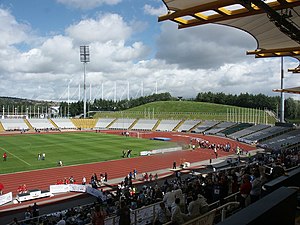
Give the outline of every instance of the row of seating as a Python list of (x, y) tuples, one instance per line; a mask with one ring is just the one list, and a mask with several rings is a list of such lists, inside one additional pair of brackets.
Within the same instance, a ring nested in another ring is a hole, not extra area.
[(37, 130), (53, 130), (57, 129), (61, 130), (68, 129), (94, 129), (98, 130), (105, 129), (126, 130), (161, 131), (170, 131), (189, 132), (200, 133), (224, 136), (243, 142), (251, 144), (262, 144), (274, 148), (278, 148), (284, 144), (297, 144), (299, 139), (299, 129), (295, 131), (290, 127), (274, 126), (263, 124), (236, 123), (232, 122), (209, 121), (191, 120), (169, 120), (147, 119), (119, 118), (81, 119), (58, 118), (46, 119), (41, 119), (32, 118), (28, 119), (0, 119), (1, 125), (5, 131), (10, 131), (19, 130), (24, 131), (32, 129)]

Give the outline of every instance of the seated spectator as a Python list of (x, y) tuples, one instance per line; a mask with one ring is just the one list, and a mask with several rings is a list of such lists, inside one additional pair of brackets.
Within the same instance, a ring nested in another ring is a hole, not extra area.
[(75, 182), (74, 177), (72, 176), (70, 176), (69, 181), (70, 184), (74, 184)]
[(169, 220), (170, 222), (171, 214), (169, 210), (162, 201), (159, 205), (160, 205), (160, 208), (159, 208), (157, 213), (153, 222), (155, 225), (159, 225), (167, 223)]
[(32, 207), (32, 216), (35, 217), (39, 216), (39, 208), (37, 204), (38, 203), (34, 203), (34, 205)]
[(3, 193), (4, 186), (1, 182), (0, 184), (0, 195), (4, 194)]
[(179, 225), (184, 224), (186, 217), (186, 215), (185, 214), (181, 212), (180, 205), (180, 199), (178, 198), (176, 198), (174, 203), (172, 205), (172, 209), (171, 220), (173, 224)]
[(86, 183), (86, 178), (87, 177), (83, 176), (82, 181), (82, 185), (85, 185)]
[(28, 207), (24, 215), (24, 219), (27, 220), (31, 218), (32, 216), (32, 211), (31, 207)]
[(124, 201), (121, 201), (120, 205), (120, 209), (118, 210), (117, 215), (119, 215), (120, 218), (119, 225), (129, 225), (131, 224), (130, 211), (129, 207), (128, 207)]
[(57, 223), (57, 225), (65, 225), (66, 223), (67, 222), (63, 219), (63, 215), (61, 213), (60, 215), (60, 219)]
[(198, 197), (196, 201), (198, 201), (200, 206), (200, 214), (202, 215), (209, 211), (209, 206), (206, 199), (203, 195), (199, 194), (198, 193)]
[(262, 187), (262, 182), (260, 176), (260, 174), (258, 170), (255, 170), (253, 174), (252, 187), (252, 188), (250, 192), (251, 202), (252, 203), (253, 203), (260, 199)]
[(28, 192), (26, 184), (22, 184), (24, 185), (20, 185), (17, 190), (17, 191), (19, 194), (23, 194)]
[(106, 212), (102, 210), (99, 204), (98, 203), (95, 207), (95, 208), (91, 215), (92, 224), (95, 225), (104, 225), (104, 221), (106, 216)]
[(56, 183), (58, 185), (64, 184), (64, 181), (62, 179), (58, 179)]
[(252, 187), (251, 183), (250, 182), (250, 176), (248, 174), (244, 174), (242, 178), (243, 180), (243, 182), (240, 187), (240, 206), (243, 208), (249, 205), (250, 203), (250, 194)]
[(188, 213), (191, 219), (196, 217), (199, 216), (200, 216), (200, 210), (201, 206), (199, 201), (196, 200), (198, 200), (198, 196), (194, 194), (193, 196), (193, 200), (189, 203), (188, 208)]

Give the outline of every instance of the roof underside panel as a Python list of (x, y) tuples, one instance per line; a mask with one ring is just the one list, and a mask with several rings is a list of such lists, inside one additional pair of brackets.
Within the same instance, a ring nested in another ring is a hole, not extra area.
[[(259, 14), (252, 16), (234, 19), (218, 22), (220, 24), (231, 26), (245, 31), (249, 33), (257, 40), (258, 44), (258, 49), (275, 49), (299, 47), (299, 44), (288, 36), (279, 30), (273, 22), (270, 22), (270, 20), (266, 14)], [(300, 24), (300, 17), (297, 15), (300, 15), (300, 7), (296, 7), (292, 13), (293, 17), (290, 19), (296, 24)]]
[(199, 4), (206, 4), (214, 2), (218, 2), (215, 0), (200, 0), (202, 1), (196, 0), (187, 0), (181, 1), (183, 0), (164, 0), (165, 3), (170, 10), (175, 10), (173, 11), (181, 10), (193, 7), (199, 6)]
[[(167, 15), (160, 16), (158, 21), (170, 20), (179, 24), (179, 28), (184, 28), (206, 24), (213, 23), (230, 26), (244, 31), (252, 35), (257, 40), (257, 50), (247, 52), (247, 54), (253, 54), (257, 57), (271, 57), (290, 56), (300, 60), (300, 54), (299, 34), (300, 26), (300, 0), (248, 0), (250, 1), (242, 0), (163, 0), (169, 10)], [(295, 33), (289, 33), (283, 25), (287, 22), (299, 31)], [(268, 9), (265, 8), (266, 5), (273, 12), (269, 14), (274, 16), (275, 11), (280, 18), (280, 22), (267, 14)], [(295, 69), (289, 71), (300, 72), (300, 65)], [(253, 4), (254, 1), (257, 5)]]

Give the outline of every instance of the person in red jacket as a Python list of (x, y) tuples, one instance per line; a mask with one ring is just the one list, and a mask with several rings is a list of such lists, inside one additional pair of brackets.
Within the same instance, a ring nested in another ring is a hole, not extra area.
[(242, 178), (242, 183), (240, 187), (240, 205), (243, 209), (246, 205), (247, 207), (250, 203), (250, 194), (252, 187), (250, 180), (250, 175), (248, 174), (244, 174)]
[(7, 159), (7, 153), (5, 151), (3, 154), (3, 161), (6, 161)]

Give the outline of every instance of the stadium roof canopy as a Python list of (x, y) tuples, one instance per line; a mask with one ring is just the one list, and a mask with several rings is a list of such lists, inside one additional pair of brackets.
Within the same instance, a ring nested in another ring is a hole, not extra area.
[[(159, 17), (158, 21), (170, 20), (178, 23), (179, 29), (211, 23), (225, 25), (239, 29), (249, 33), (257, 40), (257, 50), (247, 51), (247, 55), (255, 55), (256, 58), (271, 57), (278, 57), (289, 56), (295, 58), (300, 62), (300, 0), (162, 0), (168, 9), (168, 13)], [(300, 86), (294, 88), (280, 89), (272, 90), (276, 92), (283, 92), (300, 94)], [(296, 68), (287, 70), (294, 73), (300, 73), (300, 63)]]
[[(178, 23), (179, 29), (213, 23), (230, 26), (247, 32), (253, 36), (257, 42), (257, 50), (247, 51), (249, 55), (253, 54), (256, 58), (269, 57), (273, 57), (290, 56), (300, 60), (300, 0), (162, 0), (168, 9), (168, 13), (159, 17), (158, 21), (170, 20)], [(298, 68), (288, 70), (295, 73), (300, 72), (300, 64)]]

